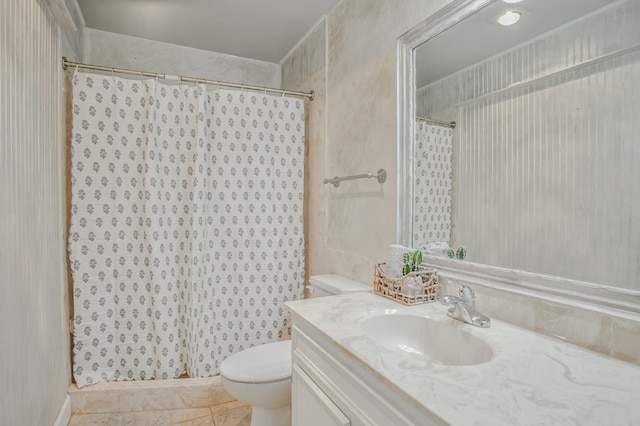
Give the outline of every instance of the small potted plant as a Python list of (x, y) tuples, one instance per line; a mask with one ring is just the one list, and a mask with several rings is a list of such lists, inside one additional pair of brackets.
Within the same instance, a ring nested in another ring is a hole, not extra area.
[(419, 249), (412, 254), (410, 253), (405, 253), (403, 257), (404, 263), (403, 271), (403, 275), (406, 275), (412, 272), (416, 272), (420, 271), (420, 266), (422, 263), (422, 253)]
[(413, 296), (422, 293), (423, 282), (422, 277), (418, 275), (411, 277), (405, 277), (412, 272), (418, 272), (421, 270), (422, 258), (422, 252), (418, 250), (413, 253), (405, 253), (403, 257), (404, 262), (403, 271), (404, 278), (403, 293)]

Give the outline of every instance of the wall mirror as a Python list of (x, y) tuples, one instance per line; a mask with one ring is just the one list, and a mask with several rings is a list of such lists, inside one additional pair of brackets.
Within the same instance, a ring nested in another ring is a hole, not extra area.
[[(509, 285), (531, 287), (640, 313), (640, 65), (640, 0), (521, 0), (459, 0), (412, 29), (399, 39), (399, 155), (398, 242), (416, 248), (432, 242), (446, 242), (453, 248), (466, 247), (466, 261), (432, 258), (440, 268), (493, 274)], [(500, 25), (500, 20), (517, 21), (511, 25)]]

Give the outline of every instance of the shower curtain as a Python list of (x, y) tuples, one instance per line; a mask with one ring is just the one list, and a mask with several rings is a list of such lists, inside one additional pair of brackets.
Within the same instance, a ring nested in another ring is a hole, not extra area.
[(302, 298), (304, 274), (303, 196), (304, 132), (304, 105), (303, 100), (194, 85), (165, 84), (153, 79), (133, 80), (76, 71), (73, 81), (72, 198), (69, 252), (74, 284), (74, 339), (73, 374), (79, 387), (102, 381), (176, 378), (185, 373), (194, 378), (217, 375), (221, 361), (233, 353), (255, 345), (278, 340), (291, 333), (282, 302)]
[(414, 192), (413, 215), (413, 247), (417, 247), (434, 242), (446, 242), (451, 245), (451, 235), (452, 219), (451, 215), (452, 201), (452, 174), (453, 132), (451, 128), (428, 124), (423, 121), (416, 121), (416, 128), (414, 158)]

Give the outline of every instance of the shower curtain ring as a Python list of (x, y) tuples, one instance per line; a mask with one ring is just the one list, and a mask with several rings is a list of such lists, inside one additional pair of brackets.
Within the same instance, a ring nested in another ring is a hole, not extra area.
[(74, 85), (78, 80), (79, 66), (77, 62), (75, 65), (75, 69), (73, 72), (72, 81)]

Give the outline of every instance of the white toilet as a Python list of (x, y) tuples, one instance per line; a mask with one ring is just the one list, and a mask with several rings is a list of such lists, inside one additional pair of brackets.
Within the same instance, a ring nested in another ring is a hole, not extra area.
[[(287, 340), (253, 347), (233, 355), (223, 361), (220, 367), (222, 382), (226, 390), (235, 398), (252, 406), (252, 415), (251, 426), (289, 426), (291, 422), (291, 368), (292, 364), (291, 341)], [(352, 292), (371, 291), (373, 287), (336, 275), (329, 274), (310, 277), (310, 289), (311, 297), (320, 297)]]

